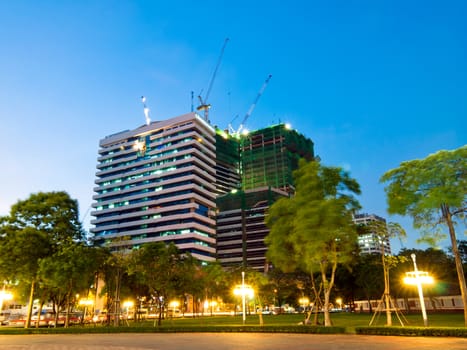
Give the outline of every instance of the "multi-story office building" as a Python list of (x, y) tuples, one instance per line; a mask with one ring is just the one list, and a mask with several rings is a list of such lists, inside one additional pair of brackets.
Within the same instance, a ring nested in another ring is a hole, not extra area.
[(133, 130), (129, 130), (108, 136), (101, 140), (97, 168), (95, 194), (92, 214), (95, 218), (92, 222), (93, 242), (97, 245), (108, 245), (111, 249), (124, 248), (130, 249), (137, 248), (144, 243), (157, 241), (172, 242), (183, 252), (189, 252), (200, 261), (211, 261), (215, 259), (216, 232), (215, 227), (215, 175), (216, 157), (214, 128), (196, 113), (189, 113), (175, 118), (149, 123)]
[[(269, 231), (264, 221), (267, 210), (274, 201), (281, 197), (290, 195), (294, 190), (292, 174), (298, 167), (299, 158), (304, 158), (309, 160), (314, 159), (313, 142), (309, 139), (284, 124), (280, 124), (252, 132), (239, 138), (239, 147), (242, 190), (219, 196), (216, 201), (218, 209), (217, 222), (217, 256), (222, 265), (226, 267), (235, 265), (252, 268), (266, 272), (269, 266), (266, 257), (267, 248), (263, 242)], [(218, 157), (221, 152), (217, 150)]]
[[(381, 254), (383, 251), (385, 255), (391, 255), (390, 241), (388, 236), (382, 237), (374, 232), (369, 231), (363, 234), (359, 234), (358, 243), (360, 254)], [(386, 224), (386, 220), (383, 218), (374, 214), (368, 214), (358, 214), (354, 215), (354, 223), (358, 225), (367, 225), (372, 222), (380, 222)]]
[(258, 189), (243, 191), (239, 191), (220, 197), (217, 201), (219, 212), (217, 218), (217, 251), (218, 259), (224, 267), (246, 266), (262, 272), (267, 272), (270, 266), (266, 258), (266, 254), (267, 248), (264, 241), (269, 231), (265, 223), (266, 212), (270, 205), (279, 198), (288, 196), (288, 193), (278, 189), (264, 187)]

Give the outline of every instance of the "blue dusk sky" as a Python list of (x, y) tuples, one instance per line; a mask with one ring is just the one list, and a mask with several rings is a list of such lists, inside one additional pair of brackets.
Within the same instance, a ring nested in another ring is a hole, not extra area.
[[(410, 235), (404, 247), (425, 249), (416, 243), (417, 234), (408, 218), (392, 217), (387, 214), (384, 186), (378, 182), (382, 174), (404, 161), (424, 157), (439, 150), (457, 148), (467, 143), (467, 2), (414, 0), (323, 1), (176, 1), (0, 0), (0, 142), (1, 156), (0, 187), (0, 215), (7, 215), (11, 205), (35, 192), (64, 190), (79, 201), (84, 227), (89, 228), (99, 140), (108, 135), (145, 124), (141, 96), (146, 96), (152, 120), (164, 119), (191, 112), (191, 91), (196, 96), (207, 89), (225, 38), (230, 38), (209, 98), (211, 122), (224, 129), (231, 123), (236, 127), (250, 107), (267, 76), (273, 77), (245, 126), (251, 130), (286, 121), (315, 142), (315, 151), (324, 164), (344, 167), (361, 184), (362, 195), (358, 197), (365, 213), (374, 213), (402, 224)], [(400, 241), (392, 241), (396, 253), (401, 247)], [(449, 245), (447, 241), (441, 244), (442, 249)], [(462, 231), (459, 239), (466, 239)]]

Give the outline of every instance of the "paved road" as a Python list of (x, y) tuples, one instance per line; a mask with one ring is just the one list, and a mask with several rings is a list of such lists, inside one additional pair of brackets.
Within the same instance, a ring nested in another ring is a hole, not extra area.
[(154, 349), (159, 350), (287, 350), (362, 350), (366, 349), (381, 350), (467, 350), (467, 339), (457, 338), (411, 337), (345, 335), (278, 334), (250, 333), (220, 333), (136, 334), (132, 334), (92, 334), (70, 335), (0, 335), (0, 349), (29, 350), (132, 350)]

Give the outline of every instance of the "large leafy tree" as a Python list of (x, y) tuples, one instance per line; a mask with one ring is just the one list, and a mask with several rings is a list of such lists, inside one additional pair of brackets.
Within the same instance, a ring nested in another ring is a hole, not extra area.
[[(68, 327), (69, 318), (69, 314), (76, 301), (74, 295), (85, 292), (94, 281), (96, 272), (99, 267), (98, 248), (91, 247), (79, 242), (73, 242), (62, 246), (58, 252), (45, 258), (40, 261), (40, 268), (39, 272), (42, 282), (49, 291), (53, 293), (52, 297), (57, 303), (59, 308), (64, 304), (66, 315), (65, 326)], [(56, 315), (58, 317), (58, 309)]]
[(28, 313), (25, 327), (29, 327), (30, 323), (35, 287), (39, 277), (39, 262), (43, 259), (58, 252), (62, 247), (84, 239), (84, 231), (79, 220), (78, 203), (65, 192), (40, 192), (31, 195), (25, 200), (21, 200), (12, 206), (9, 215), (0, 220), (0, 229), (2, 240), (0, 255), (9, 259), (2, 258), (1, 264), (11, 279), (15, 279), (20, 282), (29, 283), (31, 287), (30, 292)]
[(294, 197), (280, 199), (271, 206), (266, 222), (271, 231), (265, 240), (268, 247), (268, 256), (274, 265), (285, 271), (290, 271), (299, 268), (311, 275), (316, 272), (320, 274), (324, 297), (324, 316), (325, 326), (331, 326), (330, 311), (330, 298), (335, 279), (335, 274), (338, 264), (346, 264), (352, 259), (355, 253), (355, 243), (357, 239), (356, 229), (352, 219), (352, 213), (359, 208), (359, 204), (354, 195), (360, 193), (360, 186), (347, 172), (340, 168), (323, 166), (318, 162), (301, 160), (299, 167), (294, 173), (296, 192)]
[(206, 297), (210, 300), (211, 308), (211, 316), (212, 314), (212, 302), (215, 297), (220, 297), (225, 300), (227, 295), (230, 291), (227, 275), (226, 271), (222, 267), (219, 262), (214, 262), (202, 267), (203, 274), (204, 278), (204, 289)]
[(132, 254), (129, 263), (128, 271), (130, 275), (135, 274), (140, 283), (147, 285), (153, 298), (154, 298), (158, 306), (159, 314), (157, 323), (159, 327), (162, 322), (162, 317), (168, 300), (173, 296), (177, 294), (177, 287), (180, 286), (182, 276), (180, 273), (183, 262), (183, 258), (178, 249), (174, 244), (166, 244), (162, 242), (155, 242), (146, 244)]
[(467, 145), (455, 150), (449, 151), (440, 151), (423, 159), (402, 162), (399, 167), (388, 171), (381, 178), (381, 182), (387, 183), (385, 190), (387, 195), (388, 211), (391, 214), (407, 215), (412, 217), (414, 227), (421, 230), (423, 240), (434, 243), (443, 235), (443, 229), (447, 228), (449, 235), (463, 301), (465, 325), (467, 326), (467, 287), (461, 258), (457, 244), (456, 233), (456, 225), (465, 224), (465, 215), (467, 211)]
[(384, 292), (384, 274), (381, 262), (381, 257), (376, 254), (364, 254), (359, 257), (353, 271), (355, 275), (355, 282), (358, 288), (357, 291), (357, 298), (367, 300), (369, 304), (369, 312), (372, 313), (372, 308), (371, 299), (379, 299)]

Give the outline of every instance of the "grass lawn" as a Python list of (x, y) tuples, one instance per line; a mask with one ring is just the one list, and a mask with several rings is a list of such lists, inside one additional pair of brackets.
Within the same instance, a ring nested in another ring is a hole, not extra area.
[[(235, 327), (242, 326), (242, 316), (204, 316), (195, 318), (189, 317), (180, 317), (161, 321), (163, 327), (193, 327), (200, 326), (204, 327), (209, 326), (230, 326)], [(331, 313), (331, 319), (334, 326), (347, 328), (351, 330), (356, 327), (367, 327), (374, 314), (360, 313)], [(429, 327), (464, 327), (464, 319), (462, 313), (447, 314), (428, 314)], [(285, 314), (281, 315), (263, 315), (264, 326), (290, 326), (295, 325), (304, 320), (304, 314)], [(403, 316), (404, 326), (415, 327), (423, 327), (423, 320), (421, 314), (412, 314)], [(259, 315), (249, 315), (246, 318), (246, 326), (259, 326)], [(376, 316), (373, 325), (376, 326), (384, 326), (386, 323), (386, 315), (382, 313)], [(155, 323), (152, 321), (145, 321), (138, 323), (130, 323), (130, 326), (144, 325), (151, 326)], [(392, 313), (393, 326), (400, 326), (400, 323), (394, 313)], [(324, 324), (323, 315), (319, 315), (319, 323)]]
[[(233, 316), (211, 316), (207, 315), (200, 317), (180, 317), (162, 320), (162, 327), (155, 327), (154, 319), (138, 322), (128, 322), (122, 321), (120, 327), (106, 326), (101, 324), (81, 326), (75, 325), (68, 328), (51, 328), (29, 329), (5, 327), (0, 327), (0, 334), (58, 333), (108, 333), (131, 332), (152, 332), (156, 331), (167, 332), (215, 332), (247, 331), (300, 332), (320, 331), (318, 333), (335, 332), (355, 333), (357, 327), (367, 327), (374, 314), (346, 313), (331, 313), (331, 320), (335, 329), (322, 327), (318, 329), (299, 325), (306, 317), (302, 314), (263, 315), (264, 327), (260, 328), (258, 315), (247, 315), (244, 328), (241, 315)], [(464, 328), (463, 313), (451, 314), (428, 314), (429, 327), (450, 327), (450, 329)], [(423, 327), (423, 322), (421, 314), (404, 315), (406, 329), (413, 327)], [(373, 326), (385, 326), (387, 316), (382, 312), (374, 321)], [(393, 314), (393, 326), (401, 326), (395, 314)], [(323, 315), (319, 315), (319, 322), (323, 325)]]

